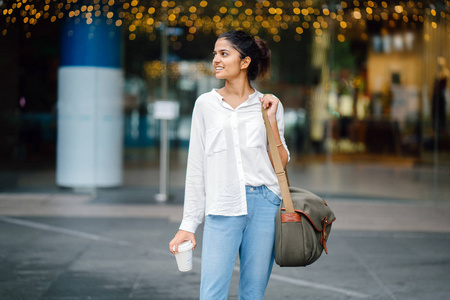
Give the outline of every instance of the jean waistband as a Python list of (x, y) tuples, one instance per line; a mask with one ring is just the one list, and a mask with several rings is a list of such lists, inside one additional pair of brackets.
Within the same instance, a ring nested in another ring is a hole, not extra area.
[(247, 194), (249, 192), (263, 192), (266, 188), (266, 186), (265, 185), (259, 186), (253, 186), (247, 185), (245, 186)]

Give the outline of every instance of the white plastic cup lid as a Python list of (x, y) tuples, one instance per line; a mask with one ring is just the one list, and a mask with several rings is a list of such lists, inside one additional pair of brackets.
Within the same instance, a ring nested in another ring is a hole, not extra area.
[(190, 241), (186, 241), (182, 243), (178, 246), (178, 252), (184, 252), (192, 249), (193, 247), (193, 243)]

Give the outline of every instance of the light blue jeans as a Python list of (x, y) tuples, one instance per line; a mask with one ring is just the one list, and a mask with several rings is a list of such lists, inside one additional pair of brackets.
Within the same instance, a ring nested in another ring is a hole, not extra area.
[(274, 219), (281, 200), (265, 186), (254, 187), (246, 186), (248, 214), (243, 216), (228, 216), (210, 215), (206, 216), (203, 237), (201, 275), (200, 300), (227, 300), (231, 278), (238, 252), (240, 254), (239, 300), (263, 300), (265, 292), (272, 269), (274, 258)]

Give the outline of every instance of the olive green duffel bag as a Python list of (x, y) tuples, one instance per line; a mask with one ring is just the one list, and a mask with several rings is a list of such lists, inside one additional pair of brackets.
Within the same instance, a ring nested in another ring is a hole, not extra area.
[(328, 255), (328, 250), (326, 244), (327, 239), (330, 232), (332, 223), (335, 219), (334, 214), (325, 201), (318, 196), (308, 191), (290, 186), (289, 191), (294, 211), (289, 212), (285, 206), (288, 207), (286, 197), (283, 195), (283, 202), (279, 209), (275, 219), (275, 260), (278, 265), (283, 266), (306, 266), (316, 261), (321, 255), (324, 249)]
[(318, 196), (306, 190), (298, 188), (290, 187), (287, 179), (270, 125), (266, 111), (262, 108), (265, 125), (269, 142), (269, 149), (282, 194), (282, 202), (275, 218), (275, 262), (281, 266), (306, 266), (316, 261), (322, 255), (323, 249), (328, 255), (328, 250), (326, 244), (331, 228), (332, 223), (336, 220), (334, 214), (325, 201)]

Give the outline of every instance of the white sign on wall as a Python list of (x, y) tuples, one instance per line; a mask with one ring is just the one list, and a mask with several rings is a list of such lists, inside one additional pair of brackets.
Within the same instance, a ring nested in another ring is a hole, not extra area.
[(162, 100), (158, 100), (160, 101), (155, 101), (153, 109), (153, 114), (155, 119), (159, 119), (170, 120), (176, 119), (179, 115), (179, 103), (176, 101)]

